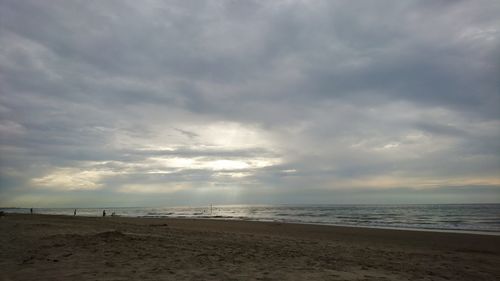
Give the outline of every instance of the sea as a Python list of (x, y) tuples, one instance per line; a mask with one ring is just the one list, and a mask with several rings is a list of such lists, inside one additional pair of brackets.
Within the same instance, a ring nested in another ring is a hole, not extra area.
[[(189, 207), (157, 207), (77, 208), (77, 216), (101, 216), (104, 209), (108, 215), (127, 217), (158, 218), (190, 218), (228, 220), (241, 220), (292, 223), (331, 225), (379, 228), (424, 230), (455, 232), (469, 232), (496, 235), (500, 235), (500, 204), (407, 204), (403, 205), (220, 205)], [(34, 214), (73, 215), (75, 208), (34, 208)], [(5, 208), (0, 210), (6, 213), (30, 213), (30, 208)]]

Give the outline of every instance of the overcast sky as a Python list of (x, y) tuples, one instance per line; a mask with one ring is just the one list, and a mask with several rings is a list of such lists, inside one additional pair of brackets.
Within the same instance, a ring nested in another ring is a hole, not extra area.
[(80, 1), (0, 0), (0, 206), (166, 206), (215, 204), (324, 203), (457, 203), (500, 202), (500, 1), (398, 1), (249, 1)]

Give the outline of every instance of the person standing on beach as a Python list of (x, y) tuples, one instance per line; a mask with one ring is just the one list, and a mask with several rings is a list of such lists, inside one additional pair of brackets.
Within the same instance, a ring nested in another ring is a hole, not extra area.
[(102, 216), (105, 217), (106, 215), (106, 211), (104, 209), (103, 212)]
[(33, 208), (30, 208), (30, 213), (32, 216), (33, 212)]
[(76, 216), (76, 214), (77, 210), (75, 208), (74, 210), (74, 216)]

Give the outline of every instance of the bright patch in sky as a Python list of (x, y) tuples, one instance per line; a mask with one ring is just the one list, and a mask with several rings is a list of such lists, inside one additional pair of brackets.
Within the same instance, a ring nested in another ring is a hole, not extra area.
[(111, 176), (117, 174), (111, 171), (85, 170), (70, 168), (59, 168), (46, 175), (38, 178), (34, 178), (32, 182), (35, 186), (44, 187), (51, 189), (62, 190), (93, 190), (103, 187), (99, 182), (99, 180), (106, 176)]

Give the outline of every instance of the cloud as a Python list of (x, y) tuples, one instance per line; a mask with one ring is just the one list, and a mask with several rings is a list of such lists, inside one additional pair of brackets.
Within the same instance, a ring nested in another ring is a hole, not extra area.
[(38, 186), (56, 190), (93, 190), (102, 187), (98, 180), (105, 176), (109, 176), (115, 174), (111, 171), (95, 170), (82, 170), (71, 168), (59, 168), (40, 178), (31, 179), (34, 186)]
[[(496, 202), (500, 200), (478, 186), (489, 186), (499, 191), (500, 85), (499, 81), (500, 5), (495, 1), (384, 1), (375, 3), (334, 1), (228, 1), (207, 2), (174, 0), (165, 2), (147, 1), (68, 2), (55, 0), (49, 5), (35, 1), (0, 1), (0, 8), (0, 191), (5, 204), (28, 202), (58, 191), (69, 192), (57, 202), (79, 202), (90, 204), (105, 192), (120, 197), (123, 202), (133, 202), (133, 193), (143, 194), (142, 203), (155, 202), (154, 194), (168, 192), (173, 204), (181, 204), (204, 194), (216, 197), (233, 188), (231, 200), (253, 198), (254, 204), (269, 197), (286, 203), (333, 198), (337, 192), (367, 188), (381, 193), (393, 188), (403, 202), (410, 201), (414, 193), (395, 190), (432, 185), (450, 189), (462, 184), (479, 195)], [(363, 202), (369, 199), (345, 196)]]

